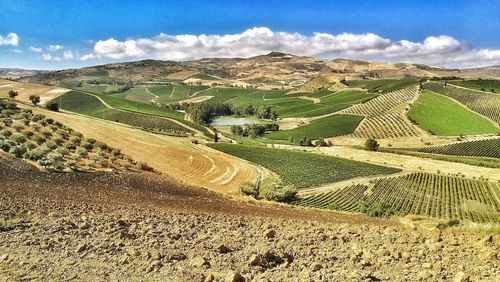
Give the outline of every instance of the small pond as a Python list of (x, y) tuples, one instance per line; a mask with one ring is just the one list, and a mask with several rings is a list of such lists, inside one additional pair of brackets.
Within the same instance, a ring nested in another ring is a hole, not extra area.
[(223, 116), (219, 116), (214, 118), (212, 122), (212, 126), (227, 126), (236, 125), (253, 124), (264, 123), (264, 121), (257, 119), (259, 118), (253, 117), (241, 117)]

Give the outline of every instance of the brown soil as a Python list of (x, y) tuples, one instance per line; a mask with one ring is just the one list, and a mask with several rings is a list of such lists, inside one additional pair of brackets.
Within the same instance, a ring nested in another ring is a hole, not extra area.
[(441, 233), (434, 230), (416, 230), (399, 226), (393, 221), (369, 218), (365, 216), (256, 204), (231, 200), (213, 192), (191, 187), (154, 174), (70, 173), (61, 174), (41, 172), (23, 162), (7, 158), (0, 161), (0, 281), (36, 280), (41, 281), (82, 280), (89, 281), (118, 280), (173, 281), (362, 281), (469, 280), (494, 281), (498, 273), (499, 235), (471, 234), (450, 230)]

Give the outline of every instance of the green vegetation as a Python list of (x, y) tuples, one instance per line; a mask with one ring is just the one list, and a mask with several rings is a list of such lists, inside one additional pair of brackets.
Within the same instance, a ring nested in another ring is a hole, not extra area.
[(495, 158), (500, 158), (500, 139), (489, 139), (487, 140), (481, 140), (457, 143), (432, 147), (418, 148), (406, 149), (408, 150), (421, 152), (425, 153), (438, 154), (460, 156), (482, 157)]
[(86, 139), (79, 133), (52, 119), (39, 114), (34, 114), (28, 109), (20, 109), (13, 103), (0, 99), (0, 149), (14, 156), (36, 164), (50, 170), (65, 171), (112, 169), (128, 169), (135, 165), (139, 169), (139, 164), (120, 153), (120, 151), (93, 139)]
[(85, 93), (74, 91), (69, 91), (57, 99), (62, 103), (63, 109), (74, 112), (94, 117), (118, 122), (151, 130), (170, 132), (182, 132), (187, 133), (192, 131), (186, 128), (171, 120), (165, 118), (152, 116), (144, 114), (117, 110), (108, 108), (96, 97)]
[(404, 155), (413, 156), (432, 159), (445, 161), (452, 162), (461, 163), (478, 166), (496, 168), (500, 168), (500, 163), (495, 159), (490, 158), (474, 157), (455, 156), (447, 155), (440, 155), (434, 154), (424, 153), (403, 149), (383, 148), (379, 148), (379, 151), (384, 152), (394, 153)]
[(458, 103), (448, 98), (427, 90), (423, 91), (408, 113), (409, 118), (416, 123), (422, 128), (437, 135), (452, 136), (456, 136), (466, 134), (487, 134), (496, 133), (500, 130), (494, 126), (491, 122), (471, 111), (466, 109)]
[(468, 108), (484, 116), (489, 118), (498, 124), (500, 124), (500, 95), (492, 93), (483, 92), (462, 88), (457, 87), (450, 84), (446, 84), (439, 82), (428, 82), (423, 85), (424, 88), (449, 97), (454, 99)]
[(240, 184), (239, 189), (240, 193), (244, 195), (251, 196), (258, 199), (263, 199), (275, 201), (285, 201), (293, 199), (296, 193), (296, 188), (292, 185), (286, 184), (279, 178), (270, 176), (265, 179), (257, 185), (248, 182)]
[(345, 82), (351, 87), (357, 87), (365, 89), (370, 92), (380, 92), (385, 93), (404, 88), (414, 85), (418, 83), (415, 79), (406, 79), (388, 79), (366, 80), (353, 80)]
[(311, 139), (317, 139), (323, 137), (323, 138), (344, 135), (353, 133), (356, 127), (361, 121), (363, 117), (351, 115), (339, 115), (333, 115), (312, 121), (311, 123), (294, 129), (278, 131), (267, 134), (265, 137), (271, 139), (282, 140), (286, 140), (292, 137), (296, 139), (306, 136)]
[(213, 76), (206, 74), (198, 73), (200, 74), (196, 74), (190, 77), (190, 78), (194, 78), (204, 80), (219, 80), (219, 79)]
[(219, 143), (209, 145), (210, 147), (224, 152), (253, 162), (261, 165), (277, 173), (281, 178), (285, 184), (291, 184), (298, 188), (302, 188), (320, 185), (326, 183), (340, 181), (356, 177), (383, 174), (387, 174), (399, 172), (399, 169), (373, 165), (361, 162), (340, 158), (305, 152), (246, 145), (240, 145)]
[(484, 180), (467, 179), (459, 177), (425, 173), (414, 173), (404, 176), (379, 179), (371, 181), (371, 187), (364, 185), (354, 185), (333, 191), (290, 202), (294, 204), (304, 206), (367, 213), (373, 216), (387, 216), (393, 213), (401, 215), (412, 214), (423, 215), (437, 218), (467, 220), (478, 222), (500, 222), (500, 204), (496, 196), (500, 193), (498, 184), (488, 182)]
[(463, 87), (470, 88), (476, 90), (477, 90), (496, 93), (496, 94), (500, 94), (500, 80), (468, 80), (462, 81), (458, 80), (456, 81), (449, 81), (448, 83)]

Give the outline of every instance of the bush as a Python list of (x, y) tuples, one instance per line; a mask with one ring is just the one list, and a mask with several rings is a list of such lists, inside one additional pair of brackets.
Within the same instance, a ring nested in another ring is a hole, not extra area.
[(59, 104), (55, 102), (51, 101), (47, 103), (45, 107), (49, 110), (54, 111), (59, 111)]
[(2, 141), (0, 139), (0, 149), (1, 149), (6, 152), (10, 152), (9, 151), (11, 147), (11, 146), (8, 142)]
[(49, 142), (45, 142), (44, 146), (45, 146), (52, 150), (56, 149), (58, 146), (57, 144), (51, 141), (47, 141)]
[(32, 121), (36, 122), (44, 119), (45, 117), (44, 115), (40, 114), (35, 114), (34, 116), (33, 114)]
[(451, 227), (460, 225), (460, 221), (457, 219), (452, 219), (445, 223), (439, 223), (436, 227), (441, 230)]
[(69, 153), (69, 149), (68, 149), (64, 147), (60, 147), (56, 149), (55, 152), (60, 154), (63, 155), (68, 155)]
[(2, 129), (4, 130), (0, 130), (0, 136), (4, 137), (8, 137), (12, 135), (12, 132), (7, 129)]
[(75, 147), (77, 147), (75, 143), (71, 142), (69, 142), (65, 144), (65, 147), (68, 149), (73, 150), (77, 148)]
[(88, 155), (88, 151), (84, 148), (78, 148), (75, 153), (78, 155), (82, 156), (86, 156)]
[(40, 145), (44, 143), (47, 140), (41, 135), (36, 135), (32, 137), (32, 140), (38, 144)]
[(23, 135), (27, 138), (31, 138), (34, 134), (32, 131), (28, 130), (27, 130), (23, 132)]
[(258, 188), (252, 183), (248, 182), (244, 182), (239, 185), (239, 192), (243, 195), (251, 196), (255, 198), (258, 198), (259, 194)]
[(35, 144), (31, 142), (27, 142), (25, 145), (27, 149), (32, 150), (36, 148), (37, 147), (36, 144)]
[(121, 153), (122, 152), (118, 149), (114, 149), (111, 151), (111, 155), (115, 157), (119, 156)]
[(14, 146), (9, 149), (9, 153), (15, 156), (15, 157), (22, 158), (23, 156), (26, 152), (27, 151), (25, 147), (23, 146)]
[(139, 169), (145, 171), (154, 171), (152, 167), (151, 167), (146, 163), (142, 162), (138, 162), (138, 164), (137, 164)]
[(84, 148), (88, 150), (92, 150), (93, 149), (93, 145), (91, 143), (87, 142), (86, 142), (81, 146)]
[(259, 187), (259, 197), (269, 200), (278, 201), (283, 201), (293, 199), (296, 193), (296, 188), (292, 185), (288, 185), (284, 184), (280, 178), (268, 177), (262, 181)]
[(25, 127), (19, 124), (14, 124), (13, 126), (12, 124), (12, 128), (17, 132), (19, 132)]
[(378, 202), (370, 206), (365, 202), (360, 202), (358, 205), (358, 211), (372, 217), (389, 217), (395, 214), (393, 209), (388, 205), (387, 204)]
[(11, 140), (17, 143), (17, 144), (21, 144), (27, 141), (26, 137), (24, 135), (20, 134), (14, 134), (16, 135), (12, 135), (10, 139)]
[(375, 139), (370, 139), (372, 138), (368, 139), (367, 139), (365, 143), (365, 148), (369, 151), (377, 151), (380, 145), (378, 143)]
[(50, 151), (50, 149), (44, 146), (42, 146), (32, 150), (31, 150), (25, 153), (24, 157), (29, 160), (36, 161), (40, 160), (46, 156)]

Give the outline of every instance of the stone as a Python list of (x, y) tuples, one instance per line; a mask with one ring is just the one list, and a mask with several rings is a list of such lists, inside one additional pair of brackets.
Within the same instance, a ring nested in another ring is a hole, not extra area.
[(225, 281), (230, 282), (244, 282), (247, 280), (238, 272), (230, 271), (226, 277)]
[(210, 266), (210, 262), (205, 258), (201, 256), (196, 256), (195, 258), (191, 259), (190, 264), (190, 266), (195, 267)]
[(276, 233), (274, 230), (271, 229), (267, 231), (265, 235), (268, 239), (271, 239), (275, 237)]

